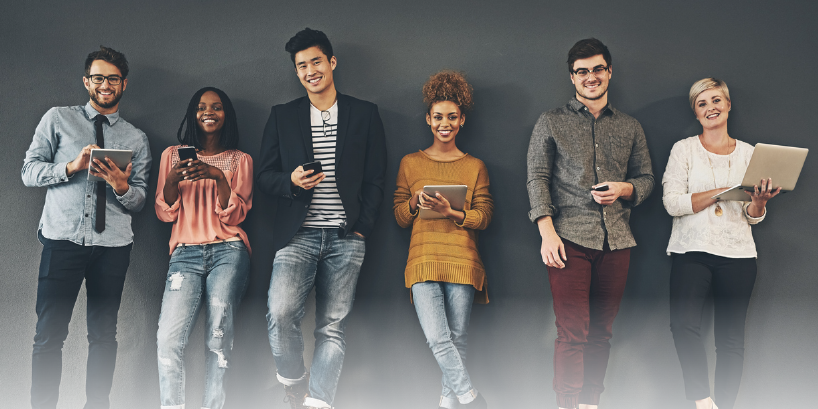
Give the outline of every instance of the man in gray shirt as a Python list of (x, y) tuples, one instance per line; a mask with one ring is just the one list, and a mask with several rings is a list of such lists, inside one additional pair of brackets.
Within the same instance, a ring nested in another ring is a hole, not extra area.
[(558, 332), (554, 356), (554, 388), (560, 408), (596, 409), (598, 405), (609, 356), (612, 326), (623, 294), (629, 265), (630, 248), (636, 245), (629, 226), (630, 209), (643, 202), (653, 189), (654, 179), (644, 133), (639, 122), (609, 105), (607, 91), (612, 72), (612, 59), (607, 47), (598, 40), (592, 38), (577, 42), (569, 52), (567, 65), (577, 94), (564, 106), (542, 114), (532, 132), (527, 159), (527, 187), (531, 204), (530, 219), (537, 224), (542, 238), (541, 256), (548, 269)]
[[(87, 409), (108, 409), (117, 349), (116, 333), (117, 317), (132, 245), (131, 213), (144, 207), (151, 156), (147, 138), (144, 133), (120, 117), (118, 109), (119, 101), (127, 85), (128, 65), (124, 55), (110, 48), (102, 47), (86, 57), (83, 81), (91, 100), (83, 106), (56, 107), (49, 110), (40, 121), (26, 155), (21, 173), (25, 186), (48, 188), (37, 234), (43, 247), (39, 269), (36, 305), (37, 321), (32, 358), (31, 404), (33, 409), (53, 409), (57, 406), (62, 364), (62, 348), (79, 290), (84, 280), (87, 294), (87, 324), (89, 345), (86, 380)], [(132, 162), (122, 171), (113, 162), (97, 160), (90, 164), (90, 150), (98, 148), (132, 150)], [(97, 182), (88, 180), (89, 164), (93, 175), (105, 180)]]

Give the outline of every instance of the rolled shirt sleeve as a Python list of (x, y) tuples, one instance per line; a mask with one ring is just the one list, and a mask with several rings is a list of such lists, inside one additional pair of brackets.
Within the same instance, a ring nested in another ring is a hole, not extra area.
[(552, 170), (556, 148), (548, 122), (547, 114), (543, 113), (540, 117), (533, 130), (530, 141), (527, 156), (527, 187), (530, 203), (529, 219), (534, 222), (541, 217), (548, 216), (557, 216), (558, 208), (552, 204), (550, 186), (552, 175)]

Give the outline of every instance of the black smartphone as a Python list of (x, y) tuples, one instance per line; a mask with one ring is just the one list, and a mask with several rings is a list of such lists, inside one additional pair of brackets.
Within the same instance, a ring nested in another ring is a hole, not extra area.
[(302, 165), (303, 170), (305, 171), (310, 170), (314, 170), (314, 172), (309, 176), (313, 176), (322, 173), (322, 166), (320, 161), (313, 161), (315, 162), (306, 163)]
[(178, 149), (178, 153), (180, 160), (180, 161), (188, 159), (194, 160), (198, 159), (198, 157), (196, 151), (194, 147), (181, 147), (179, 148)]
[(609, 190), (609, 185), (605, 184), (607, 185), (601, 185), (596, 187), (592, 187), (591, 190), (596, 191), (605, 191)]

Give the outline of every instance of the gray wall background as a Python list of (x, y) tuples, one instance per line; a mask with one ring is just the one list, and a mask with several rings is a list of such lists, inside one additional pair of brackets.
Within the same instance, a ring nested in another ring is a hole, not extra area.
[[(615, 60), (609, 98), (614, 106), (640, 120), (645, 130), (658, 183), (673, 142), (701, 131), (686, 101), (691, 83), (708, 75), (727, 80), (733, 97), (730, 135), (751, 143), (764, 142), (815, 148), (814, 129), (818, 37), (812, 25), (818, 6), (810, 1), (566, 2), (421, 1), (405, 2), (360, 0), (345, 2), (260, 1), (86, 2), (26, 1), (7, 3), (0, 17), (0, 132), (6, 157), (0, 164), (2, 224), (0, 307), (0, 408), (27, 408), (37, 271), (41, 248), (35, 235), (46, 189), (24, 188), (18, 173), (38, 120), (52, 106), (84, 104), (88, 98), (81, 82), (85, 55), (103, 44), (125, 52), (131, 64), (130, 84), (121, 103), (122, 116), (148, 134), (155, 160), (171, 144), (189, 98), (202, 85), (225, 89), (237, 108), (242, 138), (240, 147), (258, 160), (261, 133), (271, 106), (304, 95), (283, 45), (293, 33), (307, 26), (325, 31), (333, 42), (339, 64), (335, 76), (339, 91), (378, 103), (386, 129), (389, 167), (382, 215), (370, 239), (353, 313), (348, 322), (347, 357), (336, 401), (337, 408), (430, 408), (437, 404), (440, 371), (427, 347), (402, 280), (410, 232), (398, 228), (391, 213), (391, 194), (400, 157), (431, 144), (419, 88), (430, 74), (445, 68), (465, 71), (475, 89), (476, 107), (458, 141), (460, 148), (485, 161), (490, 173), (496, 208), (493, 224), (481, 236), (481, 251), (490, 279), (491, 304), (475, 306), (470, 331), (469, 368), (475, 383), (493, 407), (555, 407), (552, 388), (553, 314), (546, 271), (539, 257), (539, 235), (526, 216), (525, 155), (531, 130), (540, 113), (565, 103), (574, 94), (565, 67), (566, 51), (580, 38), (595, 36), (609, 45)], [(816, 219), (814, 215), (816, 159), (809, 157), (798, 190), (770, 202), (768, 218), (753, 230), (759, 250), (759, 274), (748, 317), (746, 364), (737, 408), (756, 408), (813, 403), (818, 364)], [(668, 322), (669, 258), (664, 253), (672, 221), (662, 207), (659, 186), (648, 201), (633, 212), (632, 223), (639, 246), (634, 249), (627, 291), (616, 326), (602, 408), (688, 408)], [(155, 335), (167, 265), (170, 225), (158, 222), (152, 207), (158, 165), (154, 162), (147, 208), (134, 216), (135, 245), (119, 318), (119, 353), (111, 400), (114, 408), (158, 408)], [(241, 307), (229, 377), (227, 408), (285, 408), (266, 337), (265, 302), (273, 255), (268, 249), (275, 201), (258, 193), (245, 226), (254, 249), (250, 287)], [(60, 409), (83, 406), (86, 350), (84, 291), (78, 300), (65, 349)], [(188, 407), (199, 407), (203, 385), (204, 338), (200, 322), (188, 345)], [(308, 315), (304, 328), (310, 341), (312, 318)]]

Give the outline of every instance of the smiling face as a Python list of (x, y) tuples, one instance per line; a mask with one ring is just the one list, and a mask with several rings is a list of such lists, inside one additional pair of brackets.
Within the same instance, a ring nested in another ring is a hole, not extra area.
[(313, 46), (295, 54), (294, 61), (298, 78), (309, 94), (320, 94), (328, 90), (334, 89), (333, 72), (337, 63), (335, 56), (329, 59), (327, 57), (318, 46)]
[(697, 119), (702, 125), (704, 129), (714, 129), (726, 125), (731, 105), (730, 101), (726, 98), (721, 90), (716, 88), (712, 88), (700, 93), (696, 98), (694, 111)]
[[(99, 84), (92, 83), (89, 78), (83, 77), (83, 82), (89, 94), (92, 106), (99, 112), (105, 115), (113, 113), (117, 111), (119, 102), (127, 85), (127, 79), (123, 79), (118, 85), (112, 85), (106, 80)], [(110, 75), (122, 76), (120, 70), (114, 65), (102, 60), (94, 60), (91, 65), (88, 75), (95, 75), (112, 76)]]
[(196, 116), (197, 120), (197, 125), (202, 132), (206, 135), (220, 133), (225, 121), (225, 115), (221, 99), (218, 94), (212, 91), (208, 91), (201, 95)]
[(454, 102), (450, 101), (442, 101), (433, 104), (429, 112), (426, 116), (427, 122), (430, 126), (436, 141), (442, 143), (453, 143), (460, 128), (465, 121), (465, 116)]
[[(573, 70), (586, 69), (591, 72), (586, 78), (582, 79), (578, 78), (574, 73), (570, 75), (572, 83), (576, 86), (577, 98), (581, 102), (598, 100), (606, 97), (610, 78), (611, 78), (612, 66), (607, 65), (602, 53), (588, 58), (576, 60), (573, 65)], [(604, 67), (608, 67), (607, 71), (603, 71), (599, 76), (592, 74), (594, 68), (599, 66)]]

